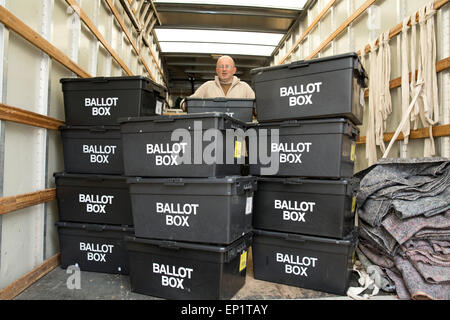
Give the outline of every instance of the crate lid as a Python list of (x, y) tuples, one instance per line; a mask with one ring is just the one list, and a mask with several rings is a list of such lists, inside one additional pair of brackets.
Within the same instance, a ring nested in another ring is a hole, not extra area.
[(341, 185), (345, 185), (359, 181), (359, 179), (352, 177), (348, 177), (334, 180), (328, 179), (315, 179), (304, 177), (272, 177), (258, 176), (257, 179), (258, 181), (269, 182), (279, 182), (289, 184), (304, 184), (308, 183), (313, 184), (322, 184)]
[(111, 130), (120, 130), (120, 125), (101, 125), (91, 126), (71, 125), (63, 125), (58, 128), (60, 130), (79, 130), (95, 132), (103, 132)]
[[(353, 69), (358, 72), (358, 76), (362, 81), (363, 87), (367, 86), (366, 81), (368, 77), (366, 72), (359, 59), (357, 53), (353, 52), (325, 57), (308, 60), (300, 60), (292, 62), (293, 63), (266, 67), (261, 67), (250, 70), (250, 74), (253, 76), (253, 80), (257, 82), (263, 81), (277, 80), (281, 78), (279, 73), (288, 70), (296, 70), (303, 75), (325, 72), (344, 69)], [(283, 77), (288, 75), (284, 74)]]
[(273, 231), (258, 229), (253, 229), (253, 233), (256, 235), (266, 236), (294, 242), (304, 242), (309, 241), (322, 243), (326, 244), (349, 245), (353, 245), (357, 243), (358, 239), (358, 230), (356, 227), (343, 239), (339, 239), (322, 237), (291, 233)]
[(200, 113), (173, 115), (147, 116), (149, 117), (122, 117), (117, 119), (118, 123), (127, 123), (150, 122), (172, 122), (177, 120), (192, 119), (190, 120), (200, 119), (219, 118), (223, 118), (231, 121), (241, 125), (241, 126), (245, 126), (245, 123), (230, 116), (225, 113), (221, 112), (204, 112)]
[(126, 181), (127, 177), (122, 175), (113, 175), (91, 174), (83, 174), (73, 173), (59, 172), (55, 172), (53, 175), (55, 179), (58, 178), (76, 179), (80, 179), (97, 182), (98, 181), (108, 180), (121, 181)]
[(166, 89), (164, 86), (157, 83), (147, 77), (139, 75), (134, 75), (136, 76), (128, 76), (106, 77), (102, 77), (80, 78), (62, 78), (60, 79), (60, 83), (71, 83), (75, 82), (82, 83), (104, 83), (116, 81), (130, 81), (141, 80), (159, 87), (165, 91)]
[(144, 183), (146, 184), (151, 183), (171, 185), (194, 184), (200, 184), (223, 183), (221, 184), (227, 183), (231, 184), (232, 183), (252, 181), (256, 181), (258, 177), (252, 176), (242, 176), (237, 175), (233, 176), (218, 177), (196, 178), (155, 178), (133, 177), (127, 177), (127, 183)]
[(250, 111), (255, 107), (256, 99), (236, 99), (229, 98), (219, 97), (217, 98), (211, 98), (207, 99), (199, 98), (186, 98), (186, 106), (188, 113), (193, 109), (197, 108), (198, 112), (212, 112), (207, 110), (209, 109), (213, 109), (212, 111), (220, 112), (226, 108), (229, 109), (239, 108), (242, 109), (246, 109)]
[[(92, 86), (92, 84), (103, 85), (101, 84), (109, 85), (107, 84), (119, 81), (133, 82), (137, 80), (147, 83), (147, 87), (143, 89), (151, 90), (150, 89), (158, 91), (162, 97), (167, 90), (164, 86), (157, 83), (150, 79), (150, 78), (139, 75), (135, 76), (128, 76), (106, 77), (77, 78), (61, 78), (60, 82), (63, 86), (63, 91), (80, 90), (98, 90), (97, 86)], [(124, 87), (120, 89), (129, 89), (131, 88)], [(72, 83), (75, 86), (71, 86)]]
[(106, 231), (113, 231), (130, 232), (134, 232), (134, 228), (133, 227), (125, 226), (120, 226), (105, 224), (80, 223), (69, 222), (63, 221), (59, 221), (55, 222), (55, 224), (58, 228), (81, 229), (88, 231), (95, 231), (99, 232)]
[(112, 81), (133, 80), (142, 80), (151, 81), (153, 82), (150, 78), (139, 75), (135, 75), (137, 76), (127, 76), (107, 77), (100, 77), (80, 78), (62, 78), (60, 79), (60, 83), (67, 82), (103, 82)]
[[(312, 179), (304, 177), (258, 177), (257, 182), (260, 183), (259, 190), (265, 190), (264, 183), (275, 183), (279, 184), (278, 188), (281, 190), (287, 190), (294, 192), (315, 193), (333, 195), (340, 195), (344, 194), (350, 196), (354, 195), (357, 191), (359, 187), (359, 179), (353, 177), (334, 180), (328, 179)], [(268, 190), (274, 189), (272, 188)]]
[(245, 98), (229, 98), (223, 97), (207, 98), (203, 98), (187, 97), (186, 96), (185, 101), (211, 101), (215, 102), (234, 101), (253, 102), (255, 101), (255, 99)]
[[(300, 128), (299, 132), (303, 131), (302, 128), (308, 128), (307, 130), (315, 134), (326, 133), (330, 132), (332, 127), (330, 125), (334, 124), (343, 125), (343, 131), (342, 133), (351, 135), (352, 136), (358, 136), (360, 131), (359, 128), (348, 119), (344, 118), (323, 118), (325, 119), (301, 120), (291, 120), (276, 122), (268, 122), (253, 124), (248, 124), (246, 128), (265, 128), (269, 127), (276, 128), (290, 128), (288, 127)], [(333, 129), (332, 132), (336, 132)]]
[(344, 53), (342, 54), (325, 57), (318, 58), (307, 60), (300, 60), (294, 61), (288, 64), (274, 65), (276, 66), (261, 67), (255, 68), (250, 70), (250, 74), (257, 74), (261, 72), (271, 71), (276, 70), (289, 68), (289, 66), (304, 64), (320, 63), (325, 61), (329, 61), (338, 60), (345, 58), (358, 58), (359, 60), (357, 53), (353, 52), (348, 52), (350, 53)]
[[(252, 232), (249, 232), (241, 237), (230, 244), (226, 245), (220, 245), (206, 244), (190, 242), (183, 242), (168, 240), (163, 240), (144, 238), (140, 238), (133, 236), (124, 236), (125, 242), (139, 244), (156, 246), (162, 248), (171, 250), (188, 249), (198, 251), (210, 252), (227, 254), (227, 261), (231, 261), (238, 253), (239, 255), (241, 251), (246, 249), (251, 243), (252, 239)], [(142, 251), (146, 249), (141, 248)]]

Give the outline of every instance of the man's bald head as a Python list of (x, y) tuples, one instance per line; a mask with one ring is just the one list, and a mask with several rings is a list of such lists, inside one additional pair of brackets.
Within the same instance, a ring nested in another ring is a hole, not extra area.
[(231, 83), (234, 75), (236, 71), (234, 60), (229, 56), (224, 55), (226, 56), (221, 56), (217, 61), (216, 68), (216, 72), (218, 76), (221, 83)]
[(218, 58), (217, 62), (216, 66), (219, 66), (221, 64), (227, 64), (233, 66), (231, 67), (235, 67), (235, 63), (233, 59), (229, 56), (228, 55), (224, 55)]

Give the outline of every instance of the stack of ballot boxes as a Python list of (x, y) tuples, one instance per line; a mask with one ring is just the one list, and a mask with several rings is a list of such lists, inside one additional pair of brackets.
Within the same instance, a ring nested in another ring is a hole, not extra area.
[(246, 124), (223, 113), (209, 112), (184, 115), (168, 115), (153, 117), (129, 117), (120, 119), (124, 161), (124, 170), (129, 187), (135, 234), (125, 238), (129, 258), (131, 291), (139, 293), (169, 299), (231, 299), (245, 283), (248, 250), (252, 240), (252, 215), (253, 193), (256, 188), (256, 178), (241, 175), (241, 168), (244, 158), (242, 151), (243, 141), (234, 135), (235, 130), (243, 129)]
[(255, 194), (253, 218), (254, 237), (252, 249), (254, 277), (258, 279), (342, 295), (347, 293), (352, 266), (352, 260), (358, 237), (355, 225), (355, 197), (359, 183), (353, 176), (356, 143), (363, 116), (362, 101), (367, 78), (356, 53), (341, 55), (251, 70), (256, 93), (256, 106), (258, 122), (254, 127), (258, 154), (253, 154), (250, 141), (250, 174), (258, 177), (258, 189)]
[(124, 173), (122, 143), (118, 118), (125, 116), (149, 116), (162, 113), (166, 89), (143, 76), (125, 77), (65, 78), (61, 80), (64, 99), (65, 125), (60, 128), (63, 146), (64, 172), (54, 174), (59, 212), (58, 230), (61, 255), (61, 267), (76, 266), (82, 271), (86, 271), (125, 274), (129, 273), (128, 258), (125, 248), (124, 236), (134, 234), (134, 226), (132, 217), (130, 196)]

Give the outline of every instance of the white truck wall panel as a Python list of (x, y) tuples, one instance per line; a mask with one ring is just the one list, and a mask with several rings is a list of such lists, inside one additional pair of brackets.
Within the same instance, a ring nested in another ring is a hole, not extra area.
[[(0, 36), (0, 53), (2, 76), (0, 102), (15, 107), (65, 121), (62, 89), (59, 79), (78, 76), (14, 32), (5, 27)], [(127, 75), (122, 68), (86, 26), (75, 11), (63, 0), (0, 0), (0, 4), (33, 30), (41, 35), (79, 66), (93, 76), (118, 76)], [(55, 187), (53, 173), (64, 171), (60, 131), (26, 125), (8, 121), (1, 121), (0, 125), (5, 138), (1, 140), (3, 168), (0, 181), (3, 197), (20, 195)], [(0, 216), (0, 290), (60, 251), (55, 223), (58, 219), (58, 209), (55, 200), (43, 204), (39, 204)], [(136, 75), (150, 76), (143, 67), (119, 24), (104, 0), (77, 0), (78, 4), (118, 55)], [(112, 2), (118, 11), (128, 31), (138, 46), (136, 33), (120, 2), (116, 0)], [(155, 69), (153, 58), (143, 53), (149, 49), (143, 48), (141, 53), (150, 69)], [(155, 72), (153, 76), (160, 78)]]

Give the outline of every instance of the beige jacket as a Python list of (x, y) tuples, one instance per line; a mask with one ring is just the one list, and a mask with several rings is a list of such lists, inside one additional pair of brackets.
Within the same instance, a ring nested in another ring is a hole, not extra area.
[[(226, 95), (224, 93), (219, 81), (218, 76), (215, 76), (215, 80), (211, 80), (204, 83), (189, 97), (192, 98), (202, 98), (204, 99), (222, 97), (228, 98), (245, 99), (255, 99), (255, 94), (251, 87), (247, 83), (240, 81), (240, 79), (233, 75), (233, 80), (231, 85)], [(180, 103), (181, 105), (184, 103), (185, 99), (182, 99)]]
[(233, 75), (233, 80), (231, 85), (226, 95), (224, 93), (221, 86), (217, 75), (215, 79), (206, 82), (200, 86), (189, 98), (210, 98), (223, 97), (227, 98), (250, 99), (255, 99), (255, 94), (251, 87), (247, 83), (240, 81), (240, 79)]

